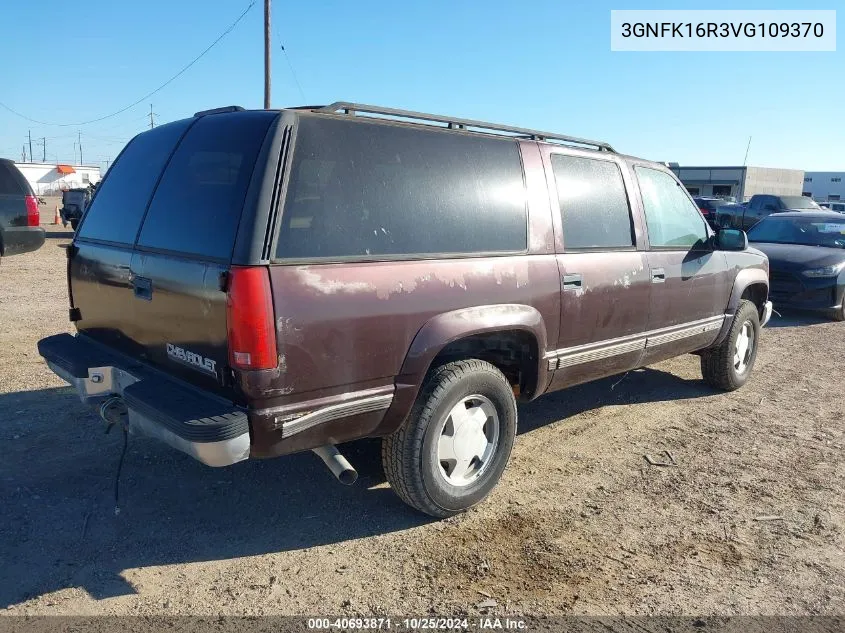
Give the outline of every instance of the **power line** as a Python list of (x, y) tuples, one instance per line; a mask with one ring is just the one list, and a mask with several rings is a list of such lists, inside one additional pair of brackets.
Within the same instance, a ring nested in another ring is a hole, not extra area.
[(302, 99), (303, 104), (307, 103), (306, 97), (298, 79), (295, 71), (284, 45), (281, 45), (281, 49), (284, 55), (292, 76)]
[(281, 51), (282, 51), (296, 86), (302, 99), (303, 104), (308, 103), (293, 66), (278, 29), (274, 26), (274, 30), (280, 46)]
[(114, 117), (134, 107), (160, 91), (182, 75), (213, 48), (218, 43), (235, 28), (253, 7), (257, 0), (252, 0), (248, 6), (233, 23), (204, 50), (189, 63), (157, 88), (141, 97), (129, 105), (113, 113), (100, 117), (82, 122), (64, 123), (46, 122), (31, 118), (13, 109), (1, 101), (0, 106), (15, 115), (28, 121), (35, 123), (60, 127), (78, 126), (98, 122)]

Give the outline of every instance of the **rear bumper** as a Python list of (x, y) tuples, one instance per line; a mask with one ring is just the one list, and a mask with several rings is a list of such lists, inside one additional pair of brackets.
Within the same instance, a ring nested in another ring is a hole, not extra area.
[(18, 227), (4, 227), (0, 236), (0, 240), (3, 249), (2, 256), (7, 256), (25, 253), (37, 250), (42, 246), (45, 240), (45, 230), (40, 227)]
[(155, 438), (209, 466), (227, 466), (246, 459), (250, 456), (250, 434), (246, 412), (226, 401), (173, 380), (154, 370), (104, 348), (86, 337), (63, 334), (42, 339), (38, 344), (39, 352), (52, 370), (76, 389), (82, 401), (95, 406), (110, 396), (121, 396), (127, 408), (129, 431)]

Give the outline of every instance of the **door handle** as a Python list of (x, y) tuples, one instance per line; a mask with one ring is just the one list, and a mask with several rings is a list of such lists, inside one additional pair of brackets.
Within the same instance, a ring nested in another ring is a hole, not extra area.
[(575, 273), (573, 274), (568, 274), (563, 276), (563, 287), (564, 291), (569, 290), (573, 290), (578, 289), (582, 287), (582, 275)]
[(130, 284), (133, 288), (135, 297), (145, 300), (151, 301), (152, 297), (152, 279), (135, 276), (131, 279)]
[(663, 268), (656, 268), (652, 269), (651, 268), (652, 283), (665, 283), (665, 272)]

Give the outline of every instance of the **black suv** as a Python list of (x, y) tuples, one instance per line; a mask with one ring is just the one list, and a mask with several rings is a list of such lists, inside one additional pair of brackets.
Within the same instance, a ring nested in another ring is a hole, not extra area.
[(40, 220), (38, 202), (29, 184), (13, 162), (7, 159), (0, 159), (0, 257), (38, 250), (45, 240), (45, 231), (39, 225)]

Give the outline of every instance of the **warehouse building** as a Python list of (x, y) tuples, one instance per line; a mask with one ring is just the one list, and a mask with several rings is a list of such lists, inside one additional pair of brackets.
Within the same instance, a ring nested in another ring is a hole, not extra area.
[(803, 195), (810, 197), (819, 202), (845, 200), (845, 172), (805, 172), (804, 176), (803, 191)]
[(97, 184), (101, 179), (100, 166), (41, 163), (15, 163), (15, 165), (28, 181), (37, 195), (55, 195), (66, 189), (86, 187), (90, 184)]
[(691, 194), (697, 196), (710, 196), (731, 199), (741, 202), (750, 199), (753, 195), (762, 193), (777, 195), (801, 195), (804, 187), (805, 173), (800, 170), (754, 167), (750, 166), (725, 166), (683, 167), (675, 163), (667, 163)]

